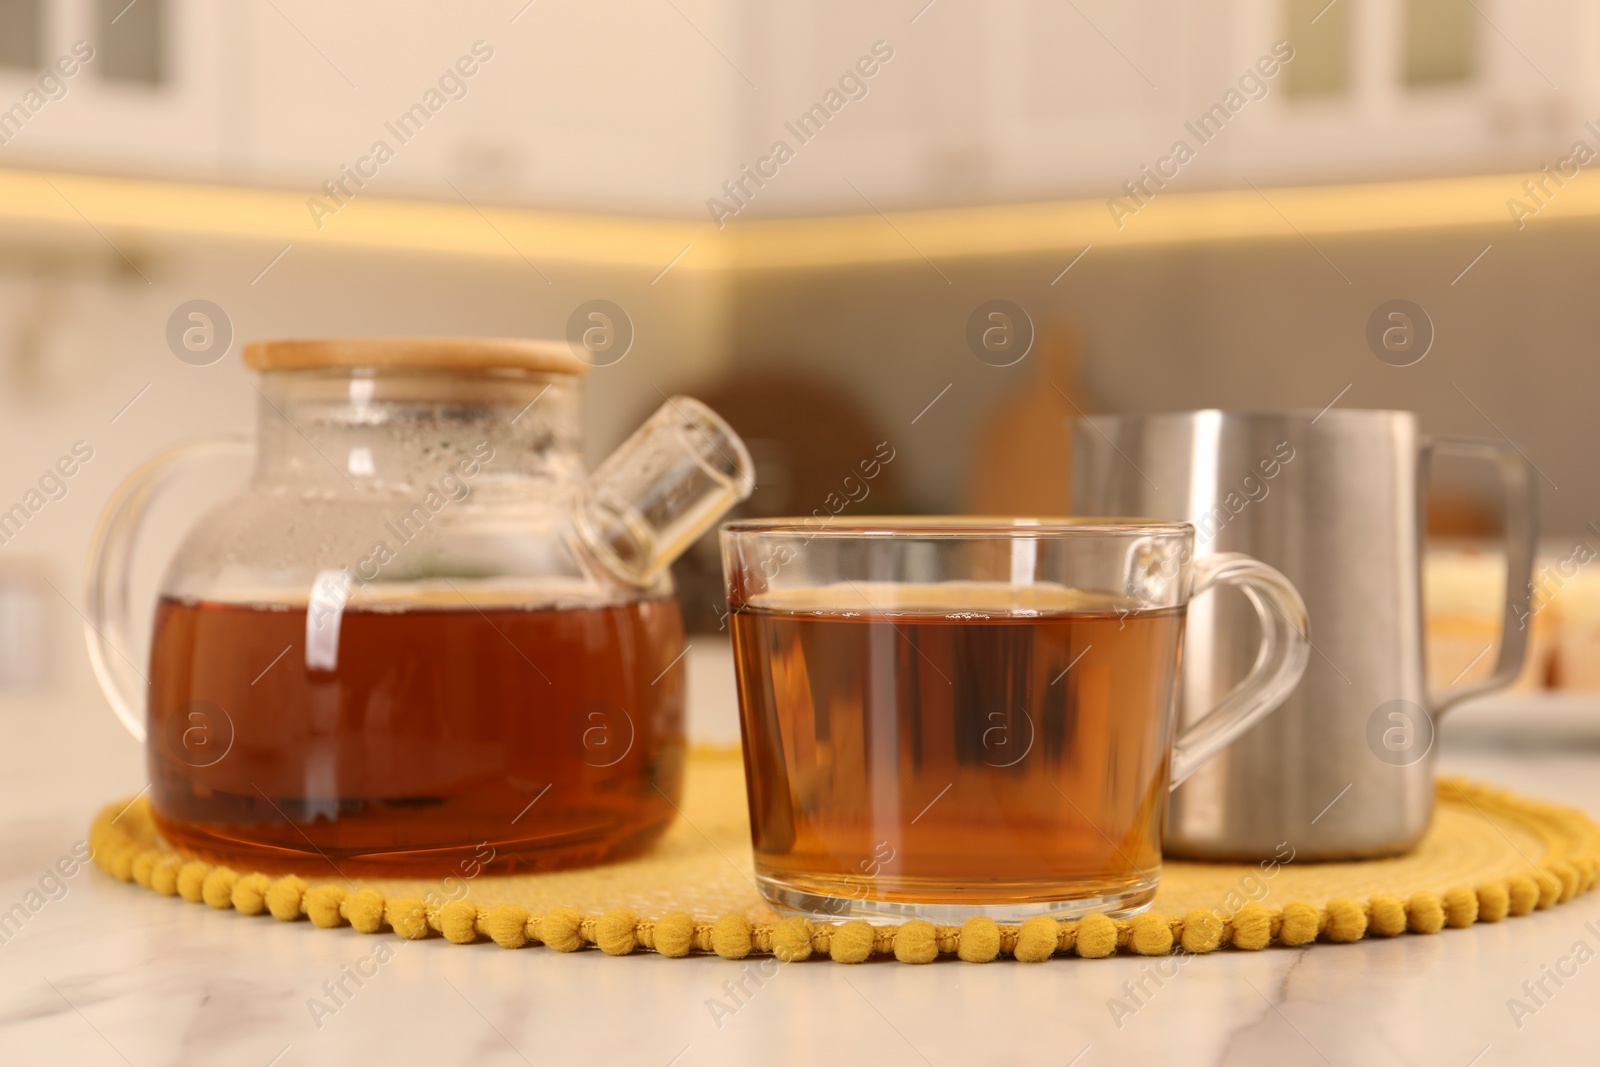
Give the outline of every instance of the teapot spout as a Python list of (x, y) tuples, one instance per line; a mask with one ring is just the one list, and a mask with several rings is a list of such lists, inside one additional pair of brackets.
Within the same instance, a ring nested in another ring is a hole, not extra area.
[(577, 503), (576, 528), (586, 547), (607, 570), (626, 583), (644, 588), (655, 583), (665, 569), (734, 505), (749, 497), (754, 487), (754, 467), (744, 443), (722, 418), (701, 402), (685, 396), (672, 396), (597, 468), (586, 483)]

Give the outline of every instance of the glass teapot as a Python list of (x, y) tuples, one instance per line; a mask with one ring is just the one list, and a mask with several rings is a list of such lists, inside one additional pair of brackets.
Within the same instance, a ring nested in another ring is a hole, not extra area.
[(185, 536), (161, 583), (147, 673), (132, 662), (129, 575), (136, 535), (154, 497), (192, 461), (251, 444), (213, 441), (181, 446), (140, 467), (106, 504), (91, 554), (87, 639), (94, 668), (119, 718), (147, 747), (153, 816), (162, 835), (184, 852), (239, 868), (347, 875), (443, 876), (463, 870), (550, 869), (602, 862), (638, 852), (663, 834), (677, 809), (684, 761), (684, 630), (666, 565), (754, 486), (749, 453), (727, 423), (695, 399), (672, 397), (586, 480), (580, 457), (579, 377), (588, 367), (558, 341), (365, 339), (262, 342), (245, 346), (244, 364), (262, 374), (253, 474), (245, 490), (206, 514)]

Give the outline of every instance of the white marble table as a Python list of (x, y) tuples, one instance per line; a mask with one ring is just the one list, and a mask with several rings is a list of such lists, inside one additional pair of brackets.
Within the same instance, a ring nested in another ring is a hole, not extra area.
[[(562, 956), (546, 950), (393, 942), (388, 962), (372, 960), (380, 938), (218, 912), (130, 888), (89, 867), (0, 947), (0, 1063), (282, 1065), (329, 1063), (698, 1065), (717, 1063), (1034, 1064), (1435, 1064), (1596, 1063), (1593, 1018), (1600, 1001), (1600, 963), (1589, 963), (1518, 1029), (1506, 1001), (1583, 939), (1599, 950), (1600, 892), (1525, 918), (1424, 936), (1248, 953), (1226, 952), (1194, 960), (1119, 1028), (1106, 1003), (1149, 961), (1139, 958), (977, 966), (950, 961), (915, 968), (888, 962), (849, 967), (820, 962), (769, 968), (764, 982), (747, 976), (754, 966), (708, 958)], [(69, 706), (4, 705), (0, 750), (0, 909), (16, 904), (80, 840), (93, 808), (108, 797), (134, 793), (143, 783), (139, 753), (91, 700)], [(1483, 747), (1450, 749), (1446, 732), (1446, 768), (1600, 811), (1600, 751), (1571, 743), (1498, 755)], [(307, 1002), (358, 962), (372, 975), (336, 1013), (315, 1020)], [(743, 979), (749, 992), (732, 1015), (712, 1011), (713, 999), (732, 1005), (727, 983)], [(726, 725), (701, 722), (696, 730), (716, 736)]]

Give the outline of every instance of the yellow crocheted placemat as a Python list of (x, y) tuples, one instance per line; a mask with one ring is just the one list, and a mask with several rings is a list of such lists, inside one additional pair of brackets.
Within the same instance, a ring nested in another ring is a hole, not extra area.
[(594, 869), (534, 875), (485, 876), (469, 881), (367, 880), (358, 888), (343, 880), (244, 873), (177, 855), (158, 838), (145, 799), (109, 805), (94, 820), (89, 839), (96, 864), (117, 878), (187, 901), (326, 928), (348, 924), (367, 934), (388, 929), (408, 940), (439, 934), (457, 944), (489, 939), (511, 949), (534, 943), (569, 952), (593, 945), (614, 956), (645, 949), (674, 957), (709, 951), (730, 959), (768, 953), (782, 961), (820, 957), (855, 963), (879, 955), (917, 963), (951, 955), (975, 963), (1004, 957), (1029, 962), (1064, 954), (1097, 959), (1123, 951), (1146, 955), (1350, 941), (1497, 921), (1554, 905), (1592, 888), (1600, 874), (1600, 828), (1582, 812), (1457, 779), (1440, 780), (1434, 824), (1420, 846), (1406, 857), (1362, 862), (1241, 864), (1165, 863), (1159, 894), (1149, 911), (1127, 920), (1092, 915), (1074, 922), (1038, 917), (1013, 927), (974, 917), (961, 926), (938, 926), (918, 920), (892, 925), (779, 919), (754, 890), (741, 763), (737, 754), (698, 752), (690, 760), (681, 817), (658, 846), (638, 859)]

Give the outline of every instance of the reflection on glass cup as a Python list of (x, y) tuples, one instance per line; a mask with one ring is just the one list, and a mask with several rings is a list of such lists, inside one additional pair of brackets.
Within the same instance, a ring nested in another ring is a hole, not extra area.
[[(764, 895), (780, 909), (821, 917), (868, 916), (956, 922), (975, 913), (1010, 922), (1035, 914), (1130, 913), (1149, 904), (1157, 889), (1167, 792), (1285, 698), (1304, 672), (1310, 646), (1304, 605), (1282, 574), (1232, 552), (1194, 559), (1191, 525), (1120, 519), (1042, 521), (932, 518), (821, 525), (797, 519), (725, 524), (722, 543), (736, 661), (756, 874)], [(1262, 648), (1252, 672), (1216, 708), (1174, 739), (1178, 672), (1188, 600), (1215, 585), (1238, 585), (1258, 610)]]

